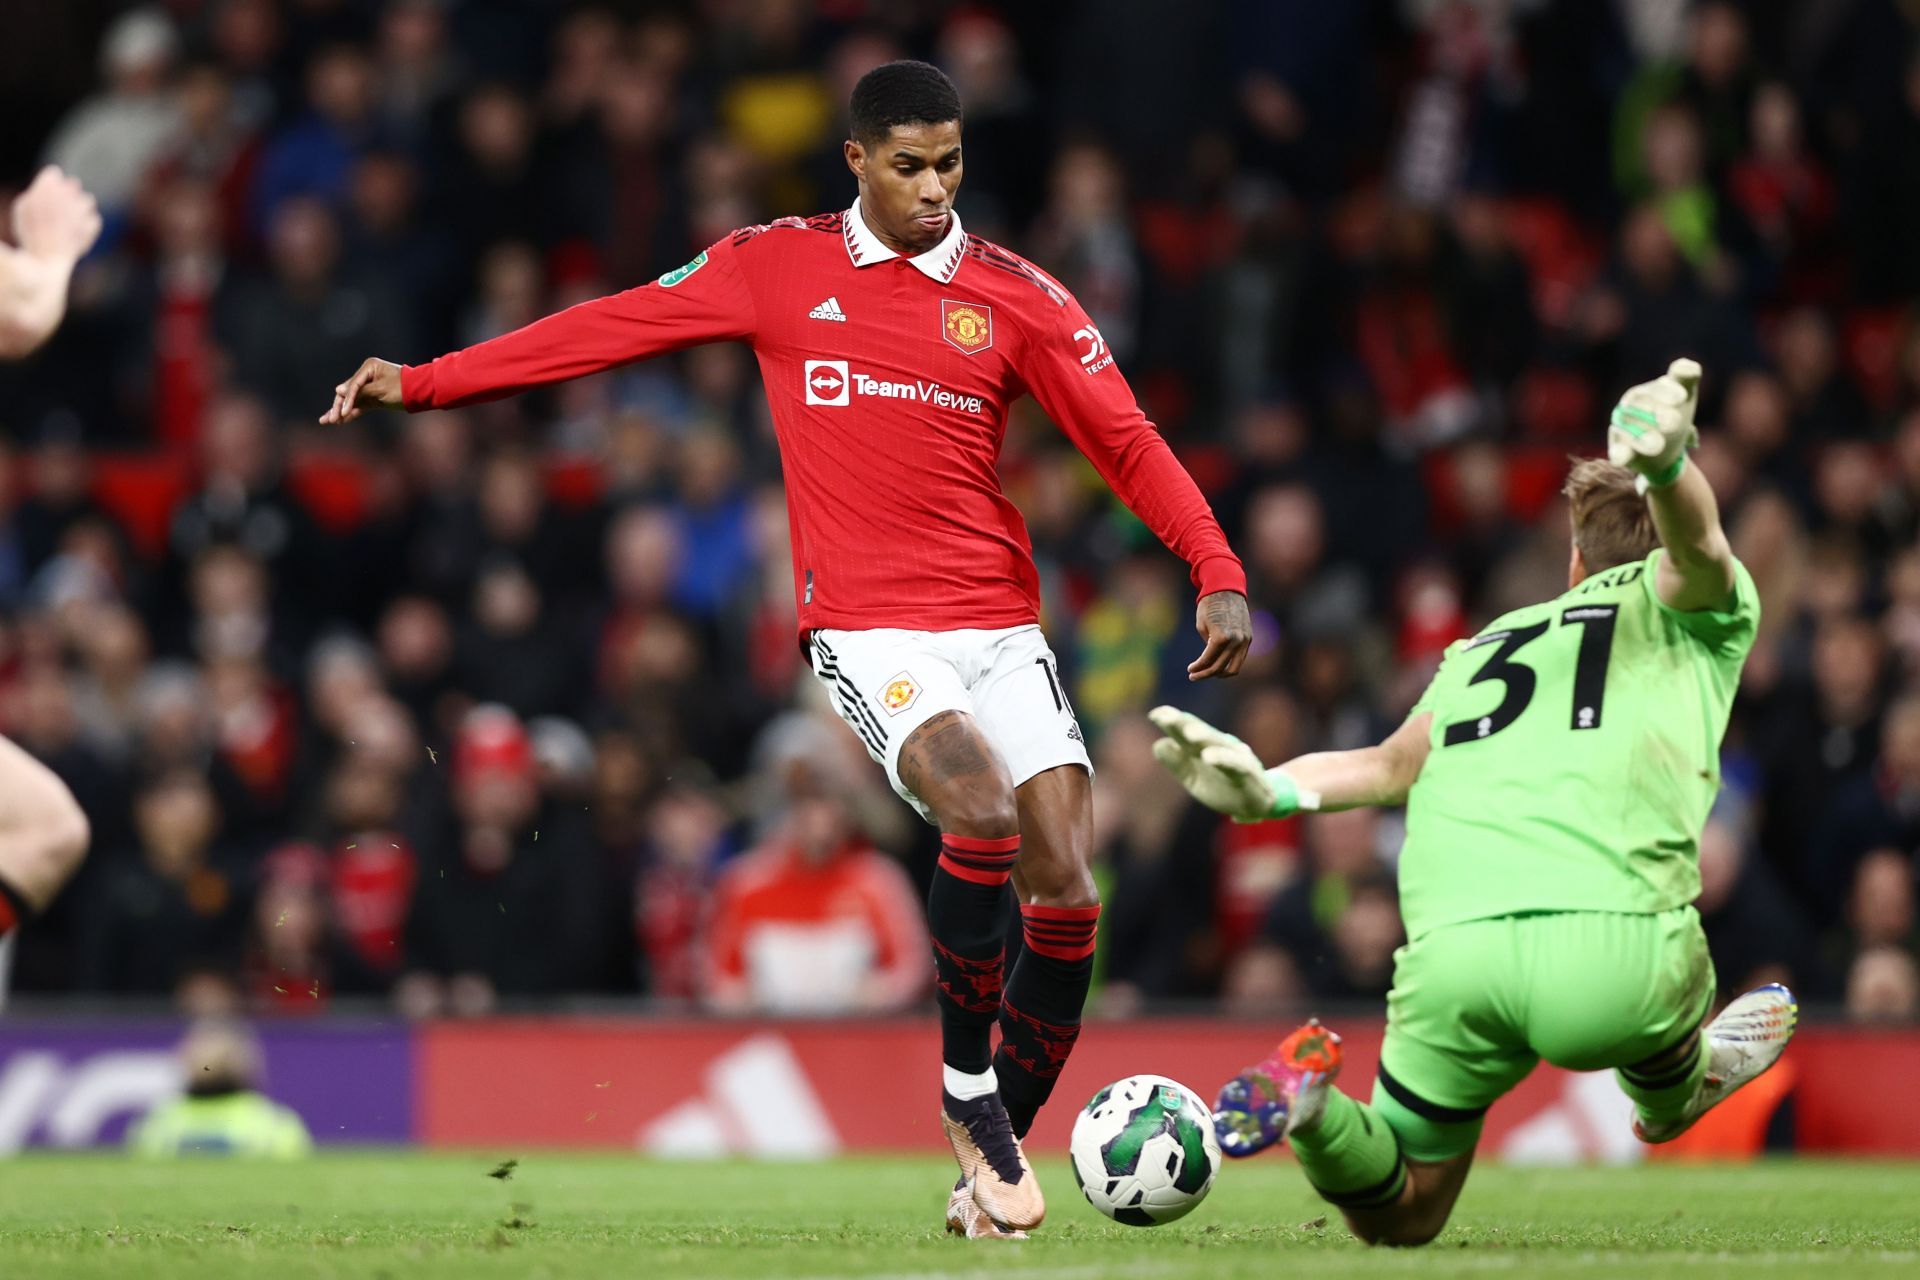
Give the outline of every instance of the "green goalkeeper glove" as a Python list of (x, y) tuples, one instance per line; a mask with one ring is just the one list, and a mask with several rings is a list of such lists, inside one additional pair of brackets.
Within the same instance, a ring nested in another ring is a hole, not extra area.
[(1251, 823), (1290, 816), (1302, 810), (1318, 810), (1321, 796), (1301, 786), (1281, 768), (1265, 769), (1256, 755), (1243, 741), (1212, 726), (1199, 717), (1170, 706), (1160, 706), (1149, 712), (1150, 719), (1166, 735), (1153, 744), (1153, 755), (1203, 804), (1240, 822)]
[(1677, 481), (1684, 468), (1686, 452), (1697, 446), (1699, 438), (1694, 422), (1702, 370), (1698, 362), (1685, 357), (1673, 360), (1666, 375), (1628, 389), (1611, 413), (1607, 449), (1612, 463), (1637, 472), (1639, 490), (1644, 493), (1649, 487), (1664, 487)]

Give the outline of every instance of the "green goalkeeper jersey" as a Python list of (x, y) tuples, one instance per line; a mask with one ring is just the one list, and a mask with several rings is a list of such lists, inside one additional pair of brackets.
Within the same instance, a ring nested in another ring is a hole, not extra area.
[(1746, 567), (1736, 564), (1734, 596), (1727, 611), (1681, 612), (1666, 606), (1655, 592), (1657, 549), (1646, 560), (1598, 573), (1553, 601), (1510, 612), (1475, 637), (1453, 644), (1412, 715), (1431, 711), (1430, 754), (1408, 799), (1408, 832), (1399, 868), (1401, 904), (1409, 938), (1460, 921), (1528, 912), (1576, 910), (1657, 913), (1693, 902), (1700, 889), (1696, 843), (1719, 785), (1719, 749), (1743, 663), (1753, 643), (1761, 608)]

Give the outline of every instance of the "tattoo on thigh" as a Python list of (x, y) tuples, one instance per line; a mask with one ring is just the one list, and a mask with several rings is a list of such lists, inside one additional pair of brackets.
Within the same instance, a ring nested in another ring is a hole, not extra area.
[(903, 748), (897, 769), (900, 779), (913, 794), (924, 797), (923, 785), (937, 785), (961, 776), (989, 771), (993, 763), (976, 730), (962, 712), (946, 711), (931, 718), (915, 732)]

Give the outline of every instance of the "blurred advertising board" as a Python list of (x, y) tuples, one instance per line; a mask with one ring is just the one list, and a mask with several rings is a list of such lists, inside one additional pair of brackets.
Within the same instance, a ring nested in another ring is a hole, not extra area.
[[(937, 1115), (936, 1026), (930, 1021), (825, 1022), (609, 1021), (515, 1020), (435, 1024), (422, 1029), (417, 1117), (421, 1139), (431, 1144), (630, 1148), (660, 1156), (810, 1158), (845, 1150), (945, 1150)], [(1077, 1106), (1107, 1082), (1149, 1071), (1181, 1080), (1210, 1098), (1220, 1082), (1265, 1053), (1282, 1028), (1220, 1018), (1089, 1023), (1031, 1140), (1038, 1150), (1063, 1150)], [(1579, 1074), (1542, 1066), (1489, 1113), (1481, 1151), (1491, 1158), (1533, 1163), (1624, 1162), (1641, 1158), (1644, 1150), (1629, 1134), (1630, 1107), (1608, 1073)], [(1810, 1062), (1836, 1060), (1861, 1033), (1808, 1029), (1778, 1077), (1792, 1087), (1800, 1144), (1811, 1149), (1920, 1152), (1920, 1104), (1896, 1125), (1862, 1113), (1836, 1070), (1808, 1070)], [(1722, 1135), (1701, 1126), (1703, 1156), (1757, 1147), (1787, 1090), (1782, 1089), (1758, 1115), (1727, 1107)], [(1377, 1019), (1339, 1020), (1348, 1059), (1343, 1078), (1365, 1094), (1377, 1060), (1383, 1025)], [(1920, 1033), (1884, 1037), (1874, 1054), (1885, 1071), (1920, 1071)]]
[[(157, 1101), (179, 1092), (182, 1081), (172, 1051), (182, 1026), (168, 1021), (29, 1021), (0, 1018), (0, 1155), (29, 1146), (78, 1147), (119, 1144), (129, 1124)], [(266, 1091), (300, 1113), (319, 1143), (390, 1143), (410, 1141), (414, 1134), (412, 1098), (414, 1032), (402, 1023), (298, 1023), (259, 1025)]]
[[(512, 1017), (419, 1024), (318, 1021), (260, 1025), (269, 1094), (299, 1110), (321, 1143), (401, 1143), (502, 1149), (610, 1148), (686, 1159), (727, 1155), (805, 1159), (847, 1150), (944, 1151), (937, 1113), (936, 1027), (931, 1020), (818, 1021), (664, 1020), (616, 1017)], [(1877, 1030), (1815, 1024), (1805, 1027), (1782, 1066), (1701, 1125), (1698, 1156), (1752, 1150), (1768, 1132), (1788, 1132), (1801, 1151), (1920, 1155), (1920, 1101), (1906, 1106), (1906, 1082), (1920, 1075), (1920, 1029)], [(117, 1143), (133, 1117), (180, 1086), (169, 1050), (180, 1029), (167, 1021), (0, 1021), (0, 1155), (28, 1146), (77, 1147)], [(1220, 1018), (1090, 1022), (1032, 1139), (1038, 1150), (1062, 1150), (1077, 1105), (1111, 1079), (1144, 1071), (1169, 1075), (1210, 1096), (1221, 1081), (1263, 1053), (1280, 1028)], [(1627, 1104), (1607, 1073), (1580, 1075), (1543, 1066), (1488, 1114), (1483, 1155), (1521, 1162), (1630, 1161), (1644, 1154), (1629, 1135)], [(1340, 1019), (1348, 1057), (1343, 1080), (1362, 1094), (1369, 1086), (1383, 1030), (1377, 1019)]]

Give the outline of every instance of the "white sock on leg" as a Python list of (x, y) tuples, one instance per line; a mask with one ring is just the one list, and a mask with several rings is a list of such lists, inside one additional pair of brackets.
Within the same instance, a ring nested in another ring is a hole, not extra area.
[(943, 1087), (946, 1093), (959, 1100), (970, 1100), (996, 1093), (998, 1088), (997, 1079), (991, 1067), (980, 1073), (968, 1073), (943, 1064)]

